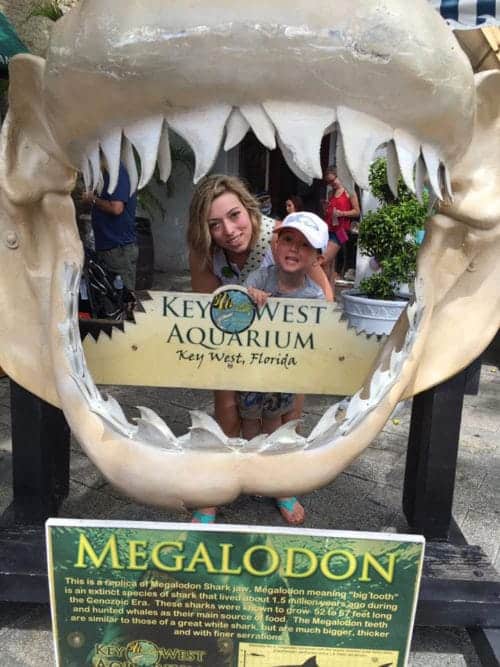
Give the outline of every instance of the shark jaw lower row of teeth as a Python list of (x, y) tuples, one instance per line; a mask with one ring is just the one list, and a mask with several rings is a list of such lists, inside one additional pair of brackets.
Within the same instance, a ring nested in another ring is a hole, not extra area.
[[(349, 399), (345, 399), (327, 409), (308, 437), (303, 437), (296, 432), (297, 421), (289, 422), (271, 434), (261, 434), (249, 441), (226, 436), (213, 418), (199, 411), (190, 411), (192, 424), (187, 434), (177, 437), (164, 420), (150, 408), (138, 407), (140, 415), (133, 424), (129, 422), (118, 402), (110, 395), (104, 398), (96, 386), (87, 367), (81, 342), (76, 309), (80, 271), (76, 265), (67, 263), (64, 268), (64, 281), (65, 287), (64, 302), (66, 318), (58, 327), (63, 339), (63, 351), (71, 376), (88, 411), (96, 415), (111, 434), (119, 438), (126, 438), (140, 444), (158, 448), (174, 454), (189, 451), (203, 451), (247, 454), (276, 455), (299, 450), (309, 450), (335, 445), (336, 441), (350, 434), (383, 400), (395, 385), (413, 348), (423, 316), (424, 307), (418, 295), (414, 303), (407, 308), (406, 315), (408, 326), (406, 336), (400, 349), (392, 351), (387, 367), (379, 367), (372, 373), (368, 387), (361, 390)], [(125, 323), (125, 332), (128, 327), (137, 325)]]
[[(392, 128), (383, 122), (362, 112), (340, 106), (334, 110), (310, 104), (268, 101), (261, 104), (248, 104), (237, 108), (222, 104), (194, 110), (180, 110), (164, 113), (108, 130), (85, 147), (81, 168), (87, 188), (97, 188), (101, 178), (101, 155), (105, 158), (110, 175), (109, 192), (113, 191), (118, 180), (119, 162), (123, 162), (129, 173), (132, 191), (145, 186), (151, 178), (157, 163), (161, 180), (168, 181), (172, 165), (169, 134), (170, 129), (180, 136), (192, 147), (196, 160), (194, 182), (199, 181), (212, 167), (222, 146), (227, 151), (239, 144), (250, 128), (262, 145), (271, 150), (279, 146), (289, 167), (302, 181), (310, 183), (313, 178), (321, 178), (320, 147), (323, 136), (337, 132), (336, 163), (340, 178), (349, 190), (355, 182), (362, 188), (368, 188), (369, 169), (378, 149), (386, 150), (389, 184), (396, 196), (399, 174), (406, 184), (420, 199), (424, 187), (428, 186), (440, 200), (452, 197), (448, 170), (438, 150), (430, 144), (420, 141), (405, 130)], [(135, 152), (141, 162), (139, 174)]]

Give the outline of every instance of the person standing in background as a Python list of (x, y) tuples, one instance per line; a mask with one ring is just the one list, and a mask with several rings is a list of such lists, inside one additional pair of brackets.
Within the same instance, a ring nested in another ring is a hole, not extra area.
[(286, 215), (304, 210), (304, 205), (301, 197), (297, 195), (292, 195), (287, 198), (285, 202)]
[(103, 186), (100, 194), (86, 193), (82, 199), (92, 204), (91, 217), (95, 240), (95, 248), (98, 260), (110, 271), (120, 276), (124, 286), (133, 294), (135, 289), (137, 260), (139, 252), (138, 248), (135, 217), (136, 213), (137, 197), (135, 192), (131, 193), (131, 189), (129, 176), (124, 166), (120, 164), (117, 184), (112, 193), (108, 193), (109, 183), (109, 172), (103, 164)]
[(335, 259), (340, 249), (349, 239), (348, 233), (352, 219), (358, 219), (361, 211), (356, 193), (348, 193), (340, 180), (334, 167), (330, 166), (325, 173), (324, 180), (331, 189), (331, 194), (326, 203), (324, 218), (329, 230), (329, 241), (325, 256), (324, 269), (333, 287), (335, 282)]

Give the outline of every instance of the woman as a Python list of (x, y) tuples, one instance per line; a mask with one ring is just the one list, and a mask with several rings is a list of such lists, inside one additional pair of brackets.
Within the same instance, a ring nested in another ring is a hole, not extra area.
[[(192, 288), (194, 292), (210, 293), (223, 284), (242, 284), (251, 271), (274, 263), (272, 250), (274, 221), (261, 214), (258, 203), (239, 178), (222, 175), (213, 175), (205, 178), (198, 184), (191, 202), (187, 235)], [(240, 433), (240, 422), (235, 391), (216, 390), (214, 395), (215, 418), (228, 437), (238, 437)], [(304, 509), (296, 499), (277, 499), (287, 501), (284, 505), (278, 505), (284, 519), (292, 524), (303, 523)], [(332, 293), (325, 274), (319, 264), (310, 273), (311, 278), (320, 285), (330, 301)], [(204, 508), (194, 513), (193, 520), (208, 523), (215, 519), (215, 508)], [(297, 418), (297, 405), (294, 411), (286, 416), (290, 419)], [(289, 500), (296, 500), (291, 505)]]
[(305, 210), (304, 209), (302, 198), (296, 195), (291, 195), (293, 196), (288, 197), (285, 203), (286, 213), (287, 215), (293, 213)]
[(335, 280), (335, 259), (340, 249), (348, 240), (348, 232), (350, 228), (351, 220), (359, 217), (360, 213), (360, 208), (358, 199), (356, 193), (348, 194), (338, 176), (335, 167), (328, 167), (325, 173), (324, 181), (331, 187), (332, 191), (331, 195), (326, 204), (324, 217), (329, 229), (329, 236), (330, 240), (325, 255), (324, 269), (331, 282), (333, 287)]

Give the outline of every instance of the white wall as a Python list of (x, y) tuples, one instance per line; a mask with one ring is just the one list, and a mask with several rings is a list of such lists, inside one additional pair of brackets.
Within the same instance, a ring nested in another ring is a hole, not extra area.
[[(155, 252), (155, 270), (169, 272), (186, 270), (188, 266), (188, 253), (186, 236), (189, 206), (194, 188), (192, 180), (192, 174), (183, 163), (176, 162), (169, 180), (169, 188), (164, 184), (151, 183), (149, 187), (153, 195), (159, 202), (161, 206), (155, 208), (155, 212), (152, 222), (152, 230)], [(238, 159), (239, 151), (237, 147), (228, 153), (221, 151), (210, 173), (222, 173), (234, 175), (238, 173), (239, 160)]]

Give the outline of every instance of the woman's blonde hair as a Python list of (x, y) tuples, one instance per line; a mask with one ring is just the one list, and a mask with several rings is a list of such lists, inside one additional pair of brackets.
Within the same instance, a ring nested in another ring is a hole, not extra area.
[(210, 211), (213, 201), (220, 196), (228, 192), (234, 194), (239, 200), (248, 213), (252, 226), (252, 235), (249, 247), (253, 247), (259, 236), (261, 225), (261, 214), (258, 202), (250, 193), (242, 180), (238, 177), (216, 174), (202, 178), (196, 188), (190, 204), (187, 237), (189, 249), (195, 253), (205, 266), (211, 262), (214, 244), (211, 237), (208, 223)]

